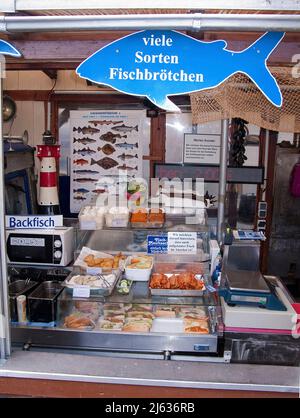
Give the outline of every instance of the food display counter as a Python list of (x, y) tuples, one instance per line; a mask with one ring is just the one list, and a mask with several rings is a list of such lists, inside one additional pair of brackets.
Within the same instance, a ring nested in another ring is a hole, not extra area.
[[(58, 322), (56, 327), (50, 328), (32, 326), (32, 327), (16, 325), (12, 326), (12, 335), (13, 341), (25, 344), (28, 343), (39, 346), (66, 347), (133, 352), (163, 353), (170, 352), (174, 353), (179, 352), (193, 353), (198, 352), (217, 353), (218, 321), (215, 303), (210, 297), (204, 298), (201, 306), (198, 300), (188, 301), (184, 299), (174, 301), (169, 298), (157, 299), (151, 299), (142, 296), (147, 296), (148, 288), (143, 284), (137, 283), (134, 287), (130, 298), (133, 303), (124, 303), (124, 299), (114, 295), (108, 298), (109, 302), (94, 297), (87, 299), (71, 298), (65, 289), (58, 300)], [(190, 315), (204, 318), (209, 327), (204, 329), (202, 334), (196, 332), (190, 333), (184, 331), (184, 318), (179, 315)], [(129, 319), (135, 317), (141, 321), (134, 321), (130, 324)], [(115, 325), (115, 329), (109, 327)], [(184, 308), (180, 305), (184, 303)], [(127, 323), (127, 328), (123, 326)]]
[[(292, 299), (277, 277), (266, 277), (276, 288), (287, 306), (287, 310), (277, 311), (255, 307), (230, 306), (212, 285), (210, 269), (210, 236), (209, 227), (202, 225), (184, 225), (182, 218), (165, 222), (164, 227), (155, 229), (105, 228), (96, 231), (80, 230), (76, 221), (71, 221), (75, 229), (76, 247), (73, 264), (65, 268), (36, 268), (30, 271), (19, 266), (10, 267), (11, 310), (14, 314), (11, 326), (12, 343), (27, 348), (39, 347), (57, 349), (74, 349), (119, 355), (170, 359), (183, 358), (199, 361), (298, 365), (300, 352), (293, 330), (293, 316)], [(150, 234), (161, 237), (173, 230), (195, 232), (197, 239), (195, 254), (147, 254), (147, 238)], [(240, 266), (244, 275), (251, 278), (256, 267), (259, 244), (251, 243), (233, 243), (230, 250), (225, 248), (223, 266)], [(27, 296), (27, 323), (17, 322), (16, 294), (12, 292), (17, 284), (19, 288), (23, 284), (26, 288), (20, 291)], [(240, 247), (240, 258), (235, 257)], [(262, 346), (265, 354), (261, 355)]]
[[(84, 383), (88, 384), (87, 395), (123, 397), (150, 394), (154, 396), (201, 396), (209, 391), (247, 391), (255, 396), (262, 391), (295, 394), (299, 389), (300, 346), (295, 303), (276, 276), (265, 276), (259, 271), (260, 243), (227, 245), (227, 225), (239, 228), (238, 205), (254, 186), (257, 202), (271, 209), (273, 186), (272, 158), (277, 140), (273, 135), (277, 121), (261, 121), (259, 112), (250, 120), (250, 110), (229, 121), (228, 105), (207, 111), (207, 98), (195, 97), (195, 73), (200, 93), (227, 80), (223, 72), (236, 50), (226, 50), (226, 41), (220, 39), (219, 65), (214, 65), (216, 54), (207, 54), (206, 67), (197, 75), (189, 57), (196, 49), (213, 51), (216, 34), (207, 37), (205, 45), (176, 30), (182, 30), (182, 15), (177, 19), (165, 13), (159, 26), (154, 20), (134, 15), (124, 24), (129, 31), (139, 31), (121, 39), (115, 25), (108, 26), (94, 16), (83, 16), (72, 19), (79, 25), (65, 27), (62, 19), (52, 16), (51, 30), (70, 30), (75, 33), (89, 26), (90, 18), (96, 21), (91, 30), (99, 29), (99, 38), (78, 37), (75, 49), (63, 43), (73, 42), (62, 36), (57, 48), (45, 52), (52, 71), (39, 64), (32, 68), (32, 47), (28, 48), (26, 36), (11, 55), (18, 59), (23, 55), (20, 63), (8, 62), (11, 68), (40, 69), (55, 82), (50, 90), (41, 82), (41, 95), (26, 93), (34, 101), (44, 101), (43, 145), (37, 145), (37, 156), (41, 162), (37, 183), (38, 195), (36, 212), (48, 214), (51, 220), (59, 213), (79, 217), (69, 223), (60, 214), (50, 229), (35, 213), (32, 219), (24, 215), (19, 226), (4, 219), (3, 149), (0, 153), (0, 213), (1, 242), (0, 293), (0, 331), (0, 393), (22, 394), (32, 385), (31, 395), (66, 395), (58, 390), (72, 381), (71, 395), (83, 396)], [(276, 22), (268, 15), (270, 31), (250, 45), (265, 45), (260, 50), (269, 51), (268, 58), (284, 36), (284, 31), (297, 28), (290, 15), (291, 25)], [(275, 78), (270, 76), (265, 60), (261, 60), (266, 66), (260, 89), (271, 104), (280, 107), (283, 98)], [(249, 123), (237, 118), (242, 116), (256, 126), (258, 120), (262, 125), (257, 149), (258, 161), (242, 166), (247, 159), (245, 146), (251, 144), (254, 136), (242, 128)], [(269, 240), (270, 209), (254, 216), (248, 226), (252, 229), (263, 225)], [(49, 31), (49, 16), (26, 16), (32, 22), (32, 32)], [(173, 64), (188, 80), (167, 79), (165, 64)], [(171, 133), (169, 115), (182, 109), (183, 119), (175, 122), (179, 140)], [(148, 74), (137, 83), (143, 89), (137, 94), (136, 80), (128, 75), (127, 66), (133, 64), (139, 75)], [(219, 111), (219, 128), (202, 127), (205, 117), (198, 119), (196, 115), (212, 113), (208, 120), (214, 124)], [(191, 16), (191, 29), (210, 29), (200, 23), (208, 16)], [(112, 83), (97, 95), (96, 82), (101, 87), (108, 74), (119, 84)], [(208, 208), (218, 217), (209, 221), (217, 226), (212, 233), (208, 226)], [(101, 30), (115, 30), (111, 44), (106, 34), (101, 39)], [(76, 70), (76, 78), (66, 73), (62, 76), (56, 71)], [(3, 16), (14, 32), (14, 16), (9, 17)], [(251, 31), (258, 29), (248, 18), (246, 30)], [(35, 132), (43, 132), (35, 119), (31, 122)], [(187, 92), (173, 103), (172, 93)], [(124, 70), (112, 67), (115, 58)], [(43, 392), (43, 385), (52, 386), (52, 392)], [(191, 115), (185, 109), (187, 99), (191, 106)], [(108, 60), (97, 61), (111, 50)], [(129, 48), (115, 49), (116, 42)], [(250, 55), (245, 61), (252, 72)], [(40, 138), (33, 136), (33, 144), (39, 144)], [(60, 176), (67, 188), (57, 184)], [(102, 48), (95, 52), (98, 38)], [(3, 88), (0, 77), (0, 105)], [(168, 148), (176, 155), (169, 159)], [(234, 72), (245, 74), (238, 66)], [(0, 120), (0, 138), (4, 128)], [(21, 380), (25, 389), (18, 389)], [(118, 85), (117, 93), (110, 90)]]
[[(58, 276), (58, 280), (50, 280), (44, 275), (44, 281), (27, 294), (27, 323), (13, 322), (11, 328), (12, 342), (25, 345), (101, 350), (106, 351), (110, 350), (123, 352), (160, 353), (166, 356), (177, 353), (194, 354), (218, 354), (218, 336), (222, 336), (222, 327), (219, 300), (209, 278), (209, 228), (205, 226), (186, 225), (174, 222), (159, 230), (120, 228), (91, 231), (81, 231), (81, 236), (75, 254), (74, 266), (64, 270), (65, 275)], [(145, 250), (148, 234), (165, 236), (169, 229), (193, 231), (197, 234), (197, 249), (194, 255), (174, 255), (160, 254), (146, 255)], [(80, 293), (88, 290), (87, 294)]]

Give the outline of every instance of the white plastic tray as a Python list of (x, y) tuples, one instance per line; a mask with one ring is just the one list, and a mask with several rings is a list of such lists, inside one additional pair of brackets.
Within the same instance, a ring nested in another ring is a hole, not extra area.
[[(89, 286), (91, 295), (98, 295), (107, 296), (111, 294), (119, 278), (119, 274), (113, 273), (109, 273), (111, 274), (104, 274), (99, 276), (99, 278), (104, 278), (110, 277), (110, 285), (103, 285), (100, 287), (96, 285), (94, 286)], [(66, 288), (69, 293), (73, 292), (74, 288), (85, 288), (88, 286), (86, 285), (81, 285), (73, 283), (70, 283), (70, 281), (73, 277), (79, 275), (73, 272), (66, 279), (62, 284)]]
[(147, 281), (150, 279), (151, 273), (153, 266), (153, 257), (152, 259), (152, 263), (151, 268), (147, 269), (136, 269), (128, 268), (127, 266), (131, 264), (131, 261), (132, 257), (138, 257), (138, 255), (136, 256), (129, 256), (127, 259), (125, 266), (125, 274), (127, 279), (134, 281)]
[(103, 273), (107, 273), (116, 272), (120, 270), (122, 271), (124, 268), (125, 263), (126, 259), (125, 260), (120, 262), (119, 264), (119, 268), (115, 269), (108, 268), (94, 267), (89, 267), (85, 261), (84, 260), (85, 257), (89, 255), (94, 255), (94, 257), (99, 258), (111, 258), (115, 257), (111, 254), (93, 250), (87, 247), (82, 247), (81, 251), (79, 255), (75, 261), (74, 264), (75, 267), (79, 267), (84, 270), (85, 270), (87, 274), (94, 275)]

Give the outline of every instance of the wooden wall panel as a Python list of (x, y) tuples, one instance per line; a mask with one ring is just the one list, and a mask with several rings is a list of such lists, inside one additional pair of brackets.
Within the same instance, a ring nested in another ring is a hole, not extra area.
[[(19, 136), (23, 134), (24, 130), (27, 130), (29, 135), (29, 145), (35, 146), (41, 142), (42, 138), (42, 134), (45, 130), (44, 119), (44, 103), (41, 101), (16, 101), (17, 111), (15, 119), (12, 125), (10, 134), (13, 135)], [(10, 128), (11, 122), (5, 122), (4, 125), (4, 134), (8, 134)]]
[(19, 88), (19, 71), (6, 71), (6, 72), (3, 84), (4, 85), (4, 89), (9, 90), (13, 90), (17, 88)]
[(30, 90), (51, 89), (53, 83), (43, 72), (39, 71), (19, 71), (19, 83), (17, 89), (24, 90)]
[[(4, 90), (14, 90), (29, 91), (27, 90), (40, 91), (51, 90), (53, 86), (54, 81), (41, 71), (34, 70), (32, 71), (6, 71), (6, 78), (4, 81)], [(95, 86), (88, 86), (85, 80), (76, 75), (75, 70), (59, 70), (57, 73), (57, 79), (55, 87), (55, 91), (99, 91), (99, 87)]]
[(165, 154), (166, 132), (166, 113), (159, 113), (158, 117), (151, 118), (151, 123), (150, 146), (150, 155), (149, 153), (150, 161), (150, 178), (154, 178), (154, 164), (160, 162), (165, 162)]
[(57, 83), (55, 87), (55, 90), (68, 90), (73, 91), (71, 90), (76, 90), (76, 81), (75, 77), (77, 77), (74, 71), (59, 71), (57, 77)]

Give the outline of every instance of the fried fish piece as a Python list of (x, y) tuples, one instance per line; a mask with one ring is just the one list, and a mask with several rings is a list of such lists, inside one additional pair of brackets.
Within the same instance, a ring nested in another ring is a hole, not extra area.
[(187, 333), (209, 333), (209, 329), (208, 322), (205, 320), (199, 320), (191, 319), (193, 320), (185, 319), (184, 320), (184, 331)]
[(94, 255), (90, 254), (88, 255), (85, 257), (84, 256), (84, 261), (89, 267), (93, 267), (95, 263), (95, 259)]
[(121, 252), (113, 257), (105, 257), (107, 258), (95, 257), (94, 255), (90, 254), (84, 257), (84, 261), (87, 265), (89, 267), (100, 267), (106, 269), (116, 269), (119, 267), (120, 261), (126, 259), (126, 255), (125, 257)]
[(113, 268), (116, 269), (119, 267), (120, 262), (121, 258), (120, 255), (115, 255), (113, 259)]
[(88, 327), (94, 327), (95, 325), (95, 323), (89, 318), (85, 316), (83, 317), (79, 316), (75, 314), (71, 314), (65, 318), (64, 325), (65, 327), (69, 328), (84, 329)]
[(204, 328), (200, 326), (191, 326), (187, 327), (183, 330), (187, 333), (193, 333), (208, 334), (209, 332), (207, 328)]
[(103, 259), (99, 259), (100, 261), (99, 266), (102, 268), (109, 269), (113, 268), (113, 259), (111, 258), (105, 258)]

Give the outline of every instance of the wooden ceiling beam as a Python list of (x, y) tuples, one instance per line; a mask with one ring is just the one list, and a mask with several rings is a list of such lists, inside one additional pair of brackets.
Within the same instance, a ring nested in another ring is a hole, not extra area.
[(90, 40), (105, 41), (113, 41), (120, 38), (128, 35), (134, 31), (96, 31), (79, 31), (77, 32), (48, 32), (24, 33), (18, 32), (7, 35), (4, 34), (2, 37), (13, 42), (14, 41), (22, 40), (26, 39), (28, 41), (69, 41), (67, 40), (76, 41), (86, 41)]
[(28, 61), (22, 60), (24, 61), (6, 62), (6, 70), (9, 71), (42, 71), (47, 72), (45, 71), (70, 70), (75, 70), (82, 61), (57, 61), (52, 62), (41, 60), (43, 61), (34, 62)]
[[(119, 93), (112, 89), (105, 87), (102, 92), (100, 91), (93, 92), (89, 91), (83, 91), (79, 94), (71, 93), (53, 93), (51, 96), (51, 101), (63, 103), (63, 102), (72, 103), (96, 103), (119, 104), (145, 104), (145, 98), (143, 97), (133, 96)], [(4, 93), (11, 97), (16, 101), (49, 101), (49, 90), (5, 90)], [(182, 95), (180, 96), (170, 96), (176, 105), (190, 105), (190, 100), (189, 95)]]
[[(79, 31), (77, 32), (40, 32), (34, 33), (28, 32), (19, 32), (8, 34), (1, 34), (1, 38), (12, 42), (17, 42), (18, 40), (27, 41), (99, 41), (110, 42), (128, 35), (135, 32), (133, 31)], [(204, 33), (204, 38), (219, 39), (252, 40), (253, 40), (260, 36), (264, 31), (263, 28), (261, 32), (245, 32), (241, 31), (237, 32), (215, 32), (211, 31), (189, 32), (190, 35), (196, 38), (202, 38)], [(285, 36), (285, 40), (290, 42), (300, 40), (300, 33), (291, 32), (287, 32)], [(181, 31), (182, 33), (186, 33), (186, 31)]]
[[(17, 69), (73, 69), (89, 56), (112, 41), (107, 39), (77, 40), (72, 39), (64, 40), (38, 40), (18, 39), (11, 43), (22, 53), (23, 59), (7, 58), (7, 68), (12, 70)], [(269, 59), (270, 64), (277, 63), (286, 64), (290, 64), (293, 55), (298, 53), (300, 49), (300, 34), (287, 34), (282, 41), (271, 55)], [(240, 51), (246, 48), (258, 38), (260, 34), (255, 35), (247, 33), (236, 34), (228, 33), (219, 33), (205, 32), (204, 40), (207, 41), (218, 39), (225, 39), (228, 45), (227, 48), (236, 51)], [(195, 33), (189, 35), (197, 36)]]
[(49, 90), (5, 90), (5, 94), (6, 94), (14, 100), (17, 101), (48, 101), (49, 99)]

